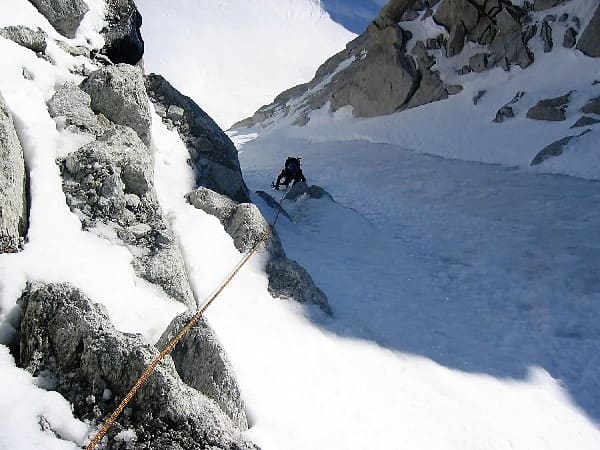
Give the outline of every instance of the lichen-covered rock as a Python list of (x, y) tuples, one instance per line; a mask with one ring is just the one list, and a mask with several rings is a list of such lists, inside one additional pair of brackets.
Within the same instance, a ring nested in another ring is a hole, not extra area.
[(47, 46), (46, 39), (47, 36), (45, 32), (40, 29), (36, 30), (33, 30), (27, 27), (19, 25), (20, 26), (9, 26), (0, 29), (0, 36), (11, 40), (20, 45), (37, 53), (41, 53), (45, 52)]
[[(134, 384), (137, 379), (158, 354), (158, 350), (145, 342), (141, 335), (125, 334), (115, 330), (102, 306), (93, 303), (79, 290), (68, 284), (29, 284), (18, 301), (22, 311), (18, 364), (40, 378), (53, 380), (53, 388), (73, 404), (75, 416), (96, 423), (111, 412)], [(121, 415), (109, 433), (109, 448), (120, 448), (113, 443), (115, 435), (124, 429), (134, 429), (139, 448), (215, 448), (232, 450), (257, 449), (254, 445), (243, 440), (230, 420), (213, 401), (183, 382), (177, 373), (171, 358), (166, 356), (131, 401), (129, 414)]]
[(183, 260), (174, 235), (163, 216), (157, 201), (154, 187), (152, 158), (148, 150), (133, 130), (122, 126), (117, 126), (97, 139), (59, 161), (63, 179), (63, 187), (68, 205), (78, 215), (85, 229), (93, 229), (99, 223), (107, 225), (128, 247), (133, 255), (133, 266), (138, 275), (160, 286), (168, 294), (192, 308), (196, 305), (189, 283)]
[(74, 38), (77, 30), (84, 16), (90, 10), (86, 2), (82, 0), (29, 0), (58, 32), (69, 38)]
[[(287, 258), (280, 240), (275, 230), (270, 230), (270, 226), (254, 204), (245, 203), (239, 204), (217, 193), (205, 188), (199, 188), (186, 195), (188, 202), (197, 208), (217, 217), (233, 240), (236, 247), (241, 252), (245, 252), (255, 247), (266, 236), (270, 236), (265, 245), (269, 253), (269, 260), (266, 269), (269, 280), (269, 291), (275, 298), (292, 298), (301, 303), (311, 303), (316, 305), (328, 314), (331, 314), (326, 295), (318, 288), (306, 270), (295, 262)], [(318, 189), (313, 189), (311, 194), (316, 197), (325, 195)], [(308, 188), (302, 192), (308, 192)]]
[(73, 83), (67, 83), (60, 88), (56, 92), (48, 102), (48, 110), (51, 116), (63, 127), (74, 131), (79, 130), (91, 133), (96, 133), (101, 129), (96, 116), (91, 108), (91, 99), (89, 95)]
[(132, 128), (146, 145), (150, 145), (150, 130), (151, 122), (149, 102), (145, 89), (142, 69), (126, 64), (118, 64), (113, 66), (107, 66), (91, 73), (87, 78), (83, 80), (80, 86), (91, 98), (91, 108), (96, 113), (101, 113), (114, 123)]
[[(244, 408), (244, 404), (234, 371), (223, 348), (214, 333), (205, 320), (201, 318), (182, 339), (173, 350), (171, 355), (177, 371), (183, 381), (217, 403), (222, 410), (241, 431), (248, 429), (248, 422)], [(196, 313), (189, 311), (175, 317), (156, 344), (157, 349), (163, 349), (191, 320)]]
[[(172, 86), (161, 75), (151, 74), (146, 77), (146, 88), (151, 100), (156, 106), (157, 112), (162, 111), (163, 119), (175, 126), (190, 154), (190, 161), (195, 175), (196, 185), (205, 187), (241, 202), (249, 202), (248, 191), (242, 177), (237, 151), (234, 145), (228, 137), (208, 115), (190, 98), (183, 95)], [(177, 116), (174, 124), (173, 117), (169, 118), (169, 114)]]
[(101, 32), (105, 40), (105, 44), (102, 51), (114, 64), (123, 63), (135, 65), (141, 60), (144, 52), (144, 42), (141, 35), (140, 28), (142, 24), (142, 17), (137, 8), (133, 0), (106, 0), (106, 13), (105, 18), (107, 25)]
[(578, 49), (588, 56), (597, 58), (600, 57), (600, 4), (596, 10), (591, 20), (581, 35), (577, 43), (577, 49)]
[(27, 231), (27, 213), (28, 207), (26, 193), (26, 176), (23, 150), (15, 130), (11, 114), (5, 105), (4, 98), (0, 95), (0, 253), (15, 252), (19, 250)]

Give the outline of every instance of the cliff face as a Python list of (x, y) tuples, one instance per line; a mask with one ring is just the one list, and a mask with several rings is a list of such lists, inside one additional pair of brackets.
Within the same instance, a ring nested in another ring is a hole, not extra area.
[[(385, 115), (444, 99), (462, 91), (460, 76), (486, 71), (496, 67), (509, 71), (516, 66), (525, 69), (532, 65), (535, 59), (533, 48), (541, 41), (545, 52), (551, 52), (555, 45), (579, 50), (590, 57), (597, 56), (596, 47), (590, 43), (600, 38), (596, 21), (599, 11), (583, 30), (581, 25), (587, 18), (562, 12), (559, 16), (548, 10), (564, 3), (558, 1), (512, 2), (505, 0), (468, 0), (416, 1), (394, 0), (386, 4), (364, 33), (348, 44), (345, 50), (333, 56), (322, 65), (309, 83), (297, 86), (277, 96), (273, 103), (261, 107), (254, 115), (235, 124), (233, 129), (259, 125), (264, 126), (282, 117), (292, 117), (294, 125), (305, 125), (310, 119), (310, 112), (328, 105), (331, 112), (350, 105), (354, 117), (368, 117)], [(558, 34), (563, 37), (562, 42), (554, 44), (552, 36)]]

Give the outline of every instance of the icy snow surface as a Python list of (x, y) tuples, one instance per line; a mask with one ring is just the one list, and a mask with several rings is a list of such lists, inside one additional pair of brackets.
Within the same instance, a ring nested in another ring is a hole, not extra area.
[(142, 31), (145, 42), (144, 64), (147, 71), (162, 74), (182, 92), (191, 97), (225, 130), (239, 119), (250, 116), (262, 105), (269, 102), (282, 91), (294, 85), (309, 81), (320, 64), (327, 58), (343, 48), (355, 35), (330, 19), (317, 0), (172, 0), (166, 9), (163, 0), (137, 0), (136, 3), (143, 17)]

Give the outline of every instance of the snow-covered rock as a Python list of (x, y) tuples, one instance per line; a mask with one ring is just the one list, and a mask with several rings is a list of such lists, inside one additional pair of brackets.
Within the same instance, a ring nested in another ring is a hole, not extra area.
[[(185, 383), (216, 402), (222, 410), (233, 422), (241, 431), (248, 430), (248, 420), (246, 416), (244, 404), (235, 374), (226, 353), (214, 333), (205, 320), (201, 318), (180, 341), (174, 349), (171, 355), (178, 374)], [(174, 318), (155, 346), (161, 350), (190, 322), (195, 313), (188, 311)]]
[(300, 303), (311, 303), (316, 305), (326, 313), (331, 314), (326, 295), (315, 284), (308, 272), (296, 262), (289, 259), (286, 255), (280, 240), (275, 230), (269, 230), (270, 226), (256, 206), (250, 203), (238, 203), (205, 188), (199, 188), (185, 196), (190, 204), (218, 218), (227, 232), (232, 238), (237, 249), (241, 252), (246, 252), (253, 248), (268, 235), (269, 238), (265, 245), (269, 253), (269, 258), (266, 269), (269, 280), (269, 291), (274, 298), (294, 299)]
[(28, 205), (26, 195), (26, 177), (23, 150), (15, 130), (12, 117), (5, 104), (3, 97), (0, 94), (0, 253), (15, 252), (20, 248), (27, 229), (27, 211)]
[(96, 134), (102, 134), (102, 129), (96, 116), (91, 108), (91, 96), (85, 92), (73, 83), (67, 83), (59, 88), (53, 96), (48, 102), (48, 110), (51, 116), (65, 128), (75, 131), (81, 131)]
[(45, 52), (47, 46), (46, 41), (47, 34), (40, 29), (34, 30), (24, 26), (16, 25), (18, 26), (9, 26), (0, 29), (0, 36), (4, 37), (13, 41), (20, 45), (25, 47), (37, 53), (41, 53)]
[(150, 142), (150, 127), (151, 121), (148, 97), (145, 90), (142, 69), (126, 64), (118, 64), (113, 66), (108, 66), (93, 72), (82, 82), (80, 87), (91, 97), (91, 108), (96, 114), (101, 113), (114, 123), (127, 126), (135, 130), (140, 138), (148, 146)]
[[(175, 237), (162, 213), (156, 197), (153, 179), (152, 158), (147, 148), (131, 128), (116, 125), (113, 129), (60, 161), (60, 166), (63, 177), (63, 186), (69, 206), (75, 211), (86, 229), (91, 229), (101, 234), (100, 223), (108, 226), (112, 233), (126, 243), (134, 257), (133, 265), (138, 275), (163, 288), (168, 294), (192, 308), (197, 307), (189, 285), (183, 261)], [(145, 233), (138, 233), (139, 225), (145, 225), (152, 230)]]
[[(91, 302), (81, 291), (68, 284), (29, 284), (18, 301), (22, 311), (19, 359), (20, 365), (39, 377), (72, 402), (78, 415), (97, 424), (114, 409), (159, 352), (154, 346), (147, 344), (141, 335), (121, 333), (115, 329), (102, 306)], [(182, 381), (177, 372), (171, 358), (166, 356), (129, 404), (129, 410), (120, 417), (109, 433), (110, 439), (125, 429), (134, 429), (138, 445), (146, 445), (150, 448), (187, 448), (256, 449), (254, 445), (243, 440), (233, 424), (214, 402)]]
[(89, 7), (84, 0), (30, 0), (33, 5), (44, 15), (56, 30), (63, 35), (69, 38), (74, 38), (77, 30), (85, 14), (89, 11)]

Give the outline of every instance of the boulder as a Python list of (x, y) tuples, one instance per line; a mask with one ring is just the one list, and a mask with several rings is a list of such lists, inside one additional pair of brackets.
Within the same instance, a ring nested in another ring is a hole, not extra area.
[[(274, 298), (292, 298), (301, 303), (311, 303), (316, 305), (327, 314), (332, 314), (326, 296), (316, 285), (306, 270), (295, 262), (287, 258), (280, 240), (275, 230), (270, 230), (270, 226), (254, 204), (246, 203), (239, 204), (224, 196), (205, 188), (199, 188), (186, 195), (187, 201), (195, 207), (218, 218), (229, 235), (233, 238), (236, 248), (242, 252), (246, 252), (255, 247), (265, 236), (271, 234), (265, 245), (269, 254), (269, 260), (266, 269), (269, 280), (269, 291)], [(298, 195), (309, 192), (314, 196), (322, 196), (324, 191), (319, 189), (299, 188)]]
[(142, 17), (137, 8), (133, 0), (106, 0), (106, 13), (105, 18), (107, 25), (102, 31), (105, 42), (102, 52), (115, 64), (122, 63), (134, 65), (138, 63), (142, 58), (144, 51), (144, 42), (141, 35), (140, 28), (142, 24)]
[(568, 104), (571, 92), (570, 92), (562, 96), (554, 98), (542, 100), (528, 110), (527, 115), (528, 118), (536, 120), (555, 121), (564, 121), (566, 118), (566, 107)]
[(577, 49), (581, 51), (588, 56), (593, 57), (600, 57), (600, 4), (596, 9), (592, 18), (579, 39), (577, 43)]
[(580, 137), (591, 131), (592, 130), (587, 129), (580, 134), (575, 136), (568, 136), (564, 138), (558, 140), (547, 146), (538, 153), (531, 162), (531, 166), (538, 165), (550, 158), (562, 155), (570, 142)]
[(285, 257), (276, 257), (269, 260), (266, 267), (266, 271), (269, 279), (268, 290), (274, 297), (286, 299), (290, 298), (295, 300), (300, 303), (311, 303), (316, 305), (327, 314), (331, 314), (326, 295), (315, 285), (312, 279), (306, 270), (296, 262)]
[(87, 3), (83, 0), (29, 0), (58, 32), (68, 38), (74, 38), (77, 30), (84, 16), (89, 10)]
[(449, 31), (459, 23), (462, 23), (467, 33), (471, 33), (476, 27), (478, 22), (479, 14), (477, 7), (471, 2), (468, 0), (442, 0), (433, 16), (434, 20), (439, 24), (444, 26)]
[(60, 88), (56, 92), (48, 102), (48, 109), (50, 116), (56, 120), (61, 126), (72, 131), (83, 131), (91, 133), (95, 133), (100, 130), (100, 126), (95, 114), (91, 108), (91, 97), (77, 86), (73, 83), (67, 83)]
[(0, 95), (0, 253), (15, 252), (20, 249), (27, 231), (28, 221), (27, 183), (23, 150), (16, 132), (11, 114), (5, 105), (4, 98)]
[(473, 97), (473, 104), (476, 105), (478, 104), (482, 97), (486, 94), (487, 90), (479, 90), (477, 94)]
[(44, 53), (46, 49), (46, 33), (40, 29), (36, 30), (33, 30), (27, 27), (19, 25), (20, 26), (9, 26), (0, 29), (0, 36), (13, 41), (16, 43), (37, 53)]
[(509, 118), (513, 118), (515, 115), (512, 106), (516, 104), (524, 97), (525, 93), (524, 91), (518, 91), (512, 99), (498, 110), (495, 118), (492, 122), (500, 123)]
[(469, 66), (473, 72), (482, 72), (494, 66), (495, 61), (493, 55), (488, 53), (478, 53), (474, 55), (469, 59)]
[[(185, 383), (216, 402), (224, 413), (231, 419), (238, 429), (244, 431), (248, 429), (248, 423), (241, 394), (235, 374), (225, 351), (218, 341), (217, 336), (202, 317), (181, 340), (173, 350), (171, 356), (178, 374)], [(194, 317), (195, 312), (189, 311), (175, 317), (155, 346), (159, 349), (163, 349)]]
[(590, 99), (586, 104), (581, 110), (582, 112), (587, 113), (599, 114), (600, 116), (600, 97), (595, 97), (597, 98)]
[(172, 86), (161, 75), (151, 74), (145, 78), (146, 88), (149, 96), (156, 108), (162, 108), (165, 112), (164, 121), (175, 114), (179, 117), (175, 123), (177, 131), (188, 149), (190, 156), (190, 163), (194, 171), (196, 186), (202, 186), (241, 202), (249, 202), (249, 196), (247, 188), (243, 180), (239, 163), (237, 150), (229, 138), (209, 116), (190, 98), (183, 95)]
[(563, 40), (563, 47), (568, 48), (572, 48), (575, 46), (577, 38), (578, 33), (574, 28), (570, 27), (565, 30), (565, 32)]
[[(146, 368), (158, 355), (158, 350), (146, 342), (141, 335), (121, 333), (115, 329), (103, 307), (93, 303), (79, 290), (68, 284), (28, 284), (18, 303), (22, 310), (20, 337), (19, 365), (41, 379), (52, 380), (52, 389), (57, 391), (73, 404), (75, 416), (96, 425), (115, 408)], [(258, 448), (243, 439), (231, 421), (213, 401), (181, 380), (171, 359), (168, 355), (158, 365), (133, 398), (126, 413), (120, 416), (108, 435), (109, 442), (113, 442), (116, 434), (125, 429), (134, 430), (138, 448), (214, 448), (234, 450)]]
[(446, 49), (446, 53), (448, 57), (454, 56), (460, 53), (464, 47), (465, 33), (465, 29), (463, 24), (460, 22), (457, 24), (453, 25), (447, 42)]
[(80, 86), (91, 98), (91, 108), (96, 114), (101, 113), (115, 124), (127, 126), (135, 130), (140, 138), (147, 145), (151, 144), (150, 130), (151, 122), (149, 102), (145, 89), (142, 69), (126, 64), (119, 64), (114, 66), (107, 66), (91, 73), (87, 78), (83, 80)]
[(491, 43), (491, 47), (494, 53), (497, 63), (504, 61), (508, 64), (516, 64), (523, 68), (529, 66), (533, 61), (533, 56), (523, 41), (522, 28), (520, 23), (507, 9), (503, 9), (495, 16), (497, 32)]
[(170, 296), (192, 308), (197, 306), (190, 288), (183, 260), (174, 235), (160, 209), (154, 188), (152, 158), (147, 148), (131, 128), (116, 125), (112, 130), (59, 161), (67, 203), (80, 219), (85, 229), (95, 230), (99, 223), (106, 225), (127, 245), (133, 256), (132, 264), (138, 276), (158, 285)]

